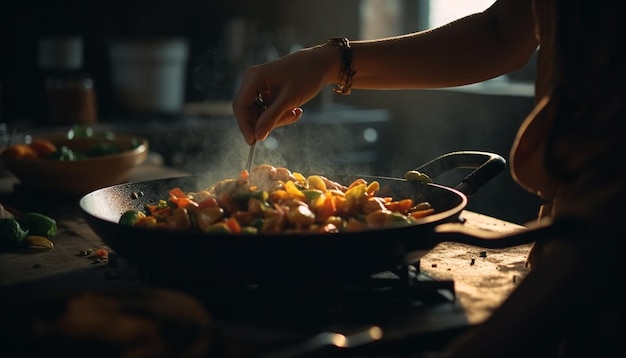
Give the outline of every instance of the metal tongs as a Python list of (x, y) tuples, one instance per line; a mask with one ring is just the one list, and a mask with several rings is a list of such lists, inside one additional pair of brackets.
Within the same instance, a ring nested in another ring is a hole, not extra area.
[[(250, 147), (248, 156), (245, 169), (246, 169), (246, 171), (250, 172), (254, 156), (256, 144), (256, 140), (254, 143), (252, 143)], [(258, 108), (258, 109), (262, 111), (266, 109), (267, 109), (267, 105), (264, 100), (262, 96), (262, 93), (259, 92), (256, 97), (254, 103)]]
[(250, 145), (250, 147), (247, 161), (246, 166), (246, 168), (245, 168), (247, 172), (250, 172), (254, 155), (256, 143), (256, 141)]

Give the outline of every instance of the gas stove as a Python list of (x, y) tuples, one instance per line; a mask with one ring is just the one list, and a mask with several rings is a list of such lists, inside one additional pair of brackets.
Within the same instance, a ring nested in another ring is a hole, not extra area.
[[(348, 336), (374, 332), (379, 334), (353, 348), (345, 349), (329, 346), (324, 349), (286, 356), (423, 357), (422, 353), (438, 350), (469, 328), (484, 321), (522, 280), (527, 270), (524, 263), (531, 245), (495, 250), (443, 242), (412, 264), (342, 284), (328, 285), (303, 281), (274, 285), (254, 285), (225, 287), (206, 284), (184, 289), (205, 304), (219, 333), (216, 343), (243, 347), (254, 352), (253, 356), (263, 355), (274, 358), (292, 347), (329, 332), (337, 332)], [(109, 262), (95, 264), (77, 254), (83, 249), (102, 247), (103, 243), (80, 217), (73, 200), (61, 201), (42, 196), (6, 195), (4, 203), (25, 205), (30, 210), (48, 212), (51, 202), (59, 225), (58, 247), (44, 255), (15, 255), (9, 252), (2, 255), (5, 284), (3, 302), (23, 301), (25, 297), (35, 297), (68, 290), (103, 287), (116, 288), (158, 286), (147, 273), (139, 271), (113, 251), (109, 253)], [(520, 226), (470, 211), (463, 211), (462, 216), (466, 226), (500, 232), (518, 230)], [(16, 186), (14, 195), (26, 193)], [(221, 355), (243, 357), (252, 355)], [(14, 282), (6, 279), (21, 278)]]
[[(304, 282), (280, 285), (252, 285), (227, 287), (201, 286), (192, 288), (176, 287), (192, 294), (205, 304), (215, 320), (221, 334), (228, 337), (227, 342), (237, 342), (236, 346), (244, 346), (255, 355), (272, 357), (285, 356), (327, 356), (331, 355), (374, 357), (400, 357), (438, 349), (469, 326), (464, 310), (457, 300), (454, 280), (437, 280), (420, 270), (420, 262), (402, 267), (343, 284), (311, 284)], [(373, 328), (380, 332), (380, 336), (360, 342), (358, 346), (347, 349), (329, 345), (296, 354), (287, 347), (304, 345), (311, 338), (332, 332), (347, 336), (362, 334)]]

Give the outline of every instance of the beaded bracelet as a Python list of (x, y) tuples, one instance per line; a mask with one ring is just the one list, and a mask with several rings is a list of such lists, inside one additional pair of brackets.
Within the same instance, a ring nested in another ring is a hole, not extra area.
[(335, 84), (333, 90), (336, 93), (343, 95), (348, 95), (350, 94), (354, 76), (356, 72), (353, 67), (352, 51), (348, 38), (329, 38), (324, 45), (337, 47), (340, 51), (341, 55), (341, 64), (339, 78), (344, 82)]

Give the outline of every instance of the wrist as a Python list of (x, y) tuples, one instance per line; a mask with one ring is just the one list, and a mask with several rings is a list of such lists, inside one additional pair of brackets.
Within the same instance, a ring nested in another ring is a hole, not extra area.
[(308, 58), (312, 63), (310, 64), (316, 68), (323, 69), (323, 71), (320, 75), (324, 84), (333, 86), (340, 81), (339, 75), (341, 67), (341, 61), (336, 48), (327, 45), (324, 43), (309, 48), (314, 54)]
[[(356, 74), (356, 70), (354, 68), (353, 55), (349, 40), (346, 38), (330, 38), (320, 47), (332, 48), (335, 52), (335, 60), (333, 61), (334, 65), (330, 66), (331, 74), (335, 74), (330, 83), (333, 83), (333, 92), (343, 95), (349, 95), (352, 89), (353, 79)], [(339, 61), (336, 60), (338, 57)]]

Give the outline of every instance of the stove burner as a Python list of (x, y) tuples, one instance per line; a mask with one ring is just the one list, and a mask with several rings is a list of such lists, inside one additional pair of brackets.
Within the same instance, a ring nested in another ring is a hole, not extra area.
[(423, 310), (438, 304), (454, 305), (456, 300), (453, 281), (437, 281), (421, 272), (412, 264), (395, 271), (383, 272), (355, 282), (338, 285), (312, 285), (302, 281), (289, 286), (267, 285), (251, 285), (243, 287), (212, 290), (211, 288), (202, 294), (201, 300), (216, 314), (218, 319), (262, 321), (275, 324), (308, 327), (315, 325), (324, 325), (330, 322), (371, 323), (389, 318), (395, 315), (402, 315), (412, 310)]
[(339, 285), (310, 285), (305, 282), (290, 286), (254, 285), (226, 291), (219, 289), (202, 297), (217, 320), (233, 336), (238, 336), (261, 351), (269, 351), (286, 346), (323, 332), (339, 332), (343, 334), (350, 334), (372, 326), (380, 327), (384, 336), (367, 348), (368, 352), (375, 350), (385, 353), (405, 350), (428, 349), (453, 335), (458, 334), (459, 328), (467, 328), (467, 323), (463, 310), (457, 302), (453, 281), (438, 281), (419, 271), (419, 261), (416, 266), (409, 265), (394, 271), (383, 272), (351, 283)]
[(352, 334), (368, 327), (381, 327), (383, 338), (362, 348), (369, 354), (362, 357), (374, 357), (420, 352), (439, 348), (469, 326), (464, 308), (456, 298), (454, 281), (438, 280), (419, 270), (419, 261), (414, 264), (362, 278), (356, 278), (345, 284), (300, 281), (282, 284), (234, 285), (228, 287), (212, 284), (176, 287), (191, 294), (203, 302), (228, 341), (233, 340), (258, 352), (271, 352), (312, 337), (322, 332), (339, 332), (343, 334)]

